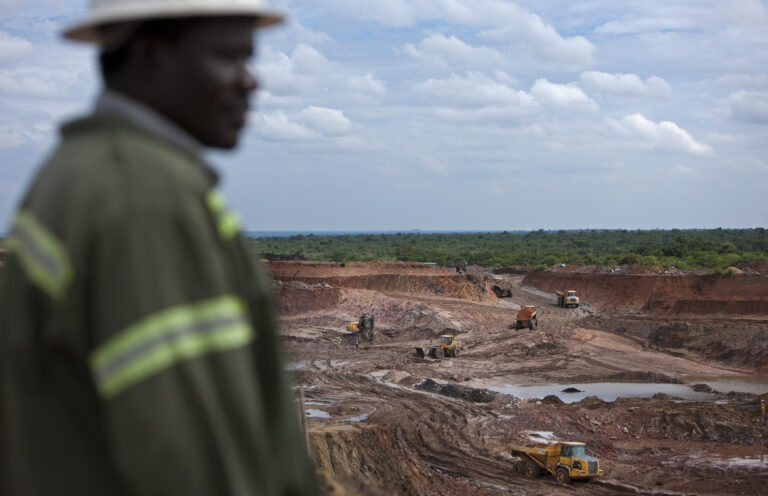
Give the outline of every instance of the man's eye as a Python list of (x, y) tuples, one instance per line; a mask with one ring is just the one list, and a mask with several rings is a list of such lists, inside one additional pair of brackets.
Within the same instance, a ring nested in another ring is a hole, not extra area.
[(218, 57), (223, 60), (234, 61), (239, 61), (246, 60), (250, 58), (250, 53), (244, 50), (230, 49), (221, 49), (216, 52)]

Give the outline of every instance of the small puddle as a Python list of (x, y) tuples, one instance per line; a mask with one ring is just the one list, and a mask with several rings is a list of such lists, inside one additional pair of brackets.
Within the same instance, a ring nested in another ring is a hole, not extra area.
[(530, 441), (538, 443), (550, 443), (553, 439), (554, 433), (550, 431), (525, 431), (523, 432)]
[(368, 414), (364, 414), (359, 416), (350, 418), (345, 421), (355, 423), (360, 422), (365, 420), (368, 418)]
[(331, 415), (327, 412), (322, 410), (314, 409), (306, 409), (306, 415), (311, 418), (326, 418), (330, 419)]
[(705, 450), (694, 450), (683, 458), (687, 464), (703, 464), (713, 466), (725, 467), (756, 468), (766, 468), (768, 461), (768, 447), (762, 446), (730, 446), (720, 448), (712, 447)]
[[(549, 395), (554, 395), (560, 398), (564, 403), (573, 403), (590, 396), (596, 396), (605, 401), (611, 402), (620, 397), (627, 398), (649, 398), (658, 393), (663, 393), (686, 400), (697, 400), (701, 401), (714, 400), (719, 397), (715, 394), (693, 391), (689, 386), (682, 384), (632, 383), (606, 382), (602, 383), (554, 384), (532, 385), (506, 385), (502, 387), (489, 387), (490, 390), (524, 399), (533, 398), (541, 399)], [(561, 392), (567, 388), (574, 388), (580, 391), (571, 393)]]

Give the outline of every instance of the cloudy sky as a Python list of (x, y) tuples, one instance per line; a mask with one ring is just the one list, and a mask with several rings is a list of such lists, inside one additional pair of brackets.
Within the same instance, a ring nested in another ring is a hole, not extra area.
[[(223, 191), (249, 230), (500, 230), (507, 229), (768, 227), (768, 0), (558, 1), (538, 0), (272, 0), (272, 5), (287, 13), (290, 21), (283, 27), (260, 33), (254, 67), (262, 84), (242, 145), (236, 153), (210, 155), (223, 174)], [(0, 0), (0, 232), (4, 230), (34, 172), (57, 141), (57, 124), (87, 111), (99, 89), (92, 48), (60, 41), (59, 32), (87, 11), (87, 0)]]

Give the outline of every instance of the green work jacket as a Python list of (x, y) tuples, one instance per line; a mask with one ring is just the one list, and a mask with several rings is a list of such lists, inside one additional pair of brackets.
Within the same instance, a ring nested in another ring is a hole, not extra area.
[(315, 495), (317, 486), (299, 426), (297, 408), (284, 370), (265, 275), (247, 253), (234, 216), (227, 211), (205, 166), (193, 154), (119, 117), (98, 114), (63, 126), (61, 143), (32, 184), (14, 220), (7, 241), (8, 255), (0, 287), (0, 495)]

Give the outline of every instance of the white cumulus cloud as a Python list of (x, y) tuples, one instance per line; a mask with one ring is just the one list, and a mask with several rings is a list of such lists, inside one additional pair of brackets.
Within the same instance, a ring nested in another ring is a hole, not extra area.
[(290, 55), (275, 50), (268, 46), (263, 49), (261, 59), (257, 65), (257, 72), (264, 81), (264, 85), (273, 96), (280, 97), (290, 97), (308, 93), (316, 86), (318, 79), (327, 77), (331, 71), (331, 64), (325, 56), (316, 49), (308, 45), (300, 43), (295, 48)]
[(365, 94), (375, 96), (380, 96), (386, 94), (386, 86), (384, 82), (376, 78), (371, 73), (367, 73), (364, 75), (351, 77), (347, 82), (348, 88), (352, 91), (359, 94)]
[(655, 122), (640, 114), (633, 114), (624, 117), (621, 121), (617, 123), (620, 129), (633, 137), (642, 139), (646, 145), (655, 148), (679, 150), (689, 154), (704, 156), (713, 154), (712, 148), (708, 145), (698, 142), (686, 131), (673, 122), (667, 121)]
[(256, 113), (251, 115), (255, 127), (258, 134), (265, 139), (273, 141), (308, 141), (313, 140), (319, 137), (318, 133), (301, 124), (291, 121), (284, 112), (279, 110), (269, 113)]
[(346, 134), (352, 127), (352, 122), (345, 116), (341, 110), (323, 107), (313, 106), (304, 109), (299, 113), (298, 120), (305, 126), (326, 136), (336, 136)]
[(250, 117), (258, 135), (267, 140), (274, 141), (288, 141), (301, 142), (312, 141), (328, 137), (342, 136), (349, 133), (353, 126), (351, 121), (345, 116), (341, 110), (316, 106), (309, 106), (296, 113), (287, 113), (280, 110), (269, 112), (251, 112)]
[(557, 32), (553, 26), (544, 23), (538, 15), (526, 11), (511, 4), (510, 9), (516, 10), (513, 15), (504, 21), (503, 26), (485, 30), (480, 33), (491, 38), (510, 43), (520, 48), (530, 50), (538, 61), (570, 67), (583, 67), (591, 65), (596, 47), (586, 39), (580, 36), (564, 37)]
[(494, 105), (536, 106), (535, 100), (526, 92), (517, 90), (505, 84), (490, 78), (482, 73), (470, 72), (463, 75), (452, 74), (448, 79), (429, 79), (415, 85), (411, 91), (428, 101), (439, 102), (454, 107), (473, 107)]
[(461, 26), (486, 29), (480, 34), (512, 44), (515, 50), (524, 50), (530, 52), (541, 62), (571, 67), (583, 67), (591, 64), (595, 46), (582, 36), (563, 37), (552, 25), (546, 23), (537, 15), (513, 3), (496, 0), (369, 0), (365, 2), (350, 0), (329, 0), (327, 7), (354, 19), (371, 19), (388, 26), (399, 27), (412, 26), (420, 22), (440, 21)]
[(473, 47), (453, 35), (448, 36), (438, 33), (424, 39), (416, 45), (407, 44), (403, 50), (406, 54), (430, 64), (434, 63), (446, 66), (497, 66), (504, 63), (504, 56), (494, 49), (486, 47)]
[(559, 84), (550, 82), (546, 79), (537, 79), (532, 87), (530, 93), (539, 103), (550, 106), (561, 108), (573, 108), (585, 110), (598, 110), (597, 104), (592, 100), (574, 83), (566, 84)]
[(319, 74), (325, 72), (329, 69), (329, 60), (316, 49), (306, 44), (300, 43), (296, 47), (292, 53), (291, 60), (294, 70), (300, 74)]
[(595, 71), (586, 71), (581, 73), (580, 78), (581, 85), (586, 89), (601, 93), (622, 96), (635, 97), (639, 96), (660, 97), (669, 97), (671, 94), (671, 87), (663, 78), (653, 76), (646, 78), (644, 82), (637, 74), (608, 73)]

